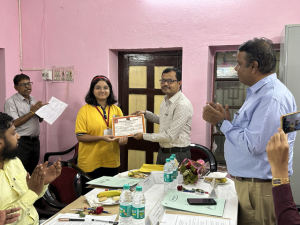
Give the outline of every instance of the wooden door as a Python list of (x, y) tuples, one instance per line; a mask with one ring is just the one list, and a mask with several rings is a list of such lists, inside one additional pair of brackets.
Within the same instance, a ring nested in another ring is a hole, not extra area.
[[(159, 114), (160, 105), (163, 100), (164, 94), (162, 93), (159, 80), (160, 80), (162, 72), (165, 68), (174, 67), (181, 70), (182, 64), (182, 51), (171, 51), (169, 52), (136, 53), (128, 52), (119, 52), (119, 73), (118, 77), (119, 85), (119, 93), (118, 100), (124, 115), (129, 115), (137, 110), (148, 110), (157, 114)], [(151, 164), (155, 164), (158, 150), (159, 148), (159, 144), (155, 142), (151, 142), (143, 140), (138, 141), (130, 137), (127, 145), (122, 147), (121, 148), (121, 171), (140, 168), (144, 163)], [(159, 129), (159, 125), (150, 122), (146, 120), (146, 133), (158, 133)]]

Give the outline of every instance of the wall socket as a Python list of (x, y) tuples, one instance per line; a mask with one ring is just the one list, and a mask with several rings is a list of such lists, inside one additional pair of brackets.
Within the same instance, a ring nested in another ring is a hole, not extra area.
[(60, 82), (74, 82), (74, 66), (68, 66), (64, 67), (53, 67), (53, 72), (54, 76), (53, 81)]
[(45, 80), (52, 80), (53, 79), (52, 76), (52, 70), (48, 70), (46, 69), (42, 71), (42, 79)]

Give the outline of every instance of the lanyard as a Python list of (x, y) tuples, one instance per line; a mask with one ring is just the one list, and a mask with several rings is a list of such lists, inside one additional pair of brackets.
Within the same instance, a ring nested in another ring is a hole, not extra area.
[(94, 105), (95, 107), (101, 115), (107, 126), (108, 129), (109, 127), (109, 117), (110, 111), (110, 107), (109, 105), (108, 113), (107, 122), (103, 115), (100, 111), (96, 105)]

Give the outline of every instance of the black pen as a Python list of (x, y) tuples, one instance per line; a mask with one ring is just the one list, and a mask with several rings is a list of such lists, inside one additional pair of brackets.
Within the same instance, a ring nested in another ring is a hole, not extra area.
[(92, 219), (84, 219), (68, 218), (61, 218), (57, 220), (62, 221), (91, 221), (102, 222), (109, 223), (115, 225), (119, 224), (117, 223), (119, 222), (109, 221), (102, 220)]
[(71, 218), (59, 218), (58, 221), (85, 221), (85, 219), (81, 219)]

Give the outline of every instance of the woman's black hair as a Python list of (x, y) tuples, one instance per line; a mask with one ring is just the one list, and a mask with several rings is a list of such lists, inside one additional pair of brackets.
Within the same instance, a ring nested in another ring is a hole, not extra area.
[(111, 106), (112, 105), (116, 103), (117, 101), (115, 98), (112, 87), (110, 80), (106, 77), (102, 75), (97, 75), (92, 79), (89, 90), (85, 98), (85, 102), (88, 104), (92, 105), (96, 105), (98, 104), (96, 99), (93, 93), (95, 85), (100, 81), (105, 81), (107, 84), (110, 90), (110, 94), (107, 99), (107, 105)]

